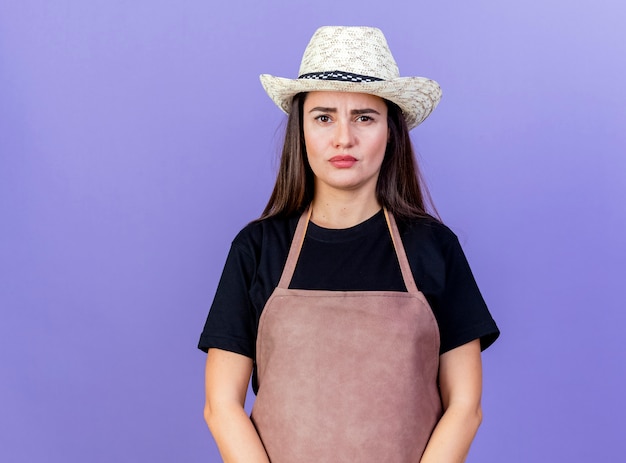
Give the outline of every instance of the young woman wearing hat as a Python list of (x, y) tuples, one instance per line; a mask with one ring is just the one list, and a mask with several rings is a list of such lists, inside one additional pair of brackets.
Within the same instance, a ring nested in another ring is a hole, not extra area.
[[(324, 27), (315, 32), (303, 56), (298, 80), (261, 75), (267, 94), (289, 115), (280, 167), (274, 191), (261, 218), (246, 226), (234, 240), (198, 347), (207, 351), (205, 417), (225, 462), (317, 462), (463, 462), (481, 420), (481, 353), (500, 333), (486, 307), (455, 235), (428, 212), (408, 132), (428, 116), (442, 96), (436, 81), (418, 77), (401, 77), (382, 32), (372, 27)], [(257, 397), (250, 418), (243, 407), (250, 374)]]

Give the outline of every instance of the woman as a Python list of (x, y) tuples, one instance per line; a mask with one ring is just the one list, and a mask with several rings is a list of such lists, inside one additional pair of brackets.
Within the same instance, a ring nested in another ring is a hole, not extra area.
[[(262, 75), (261, 80), (269, 96), (289, 115), (281, 163), (274, 191), (261, 218), (245, 227), (233, 242), (199, 345), (207, 352), (205, 417), (225, 462), (463, 462), (481, 420), (481, 353), (500, 334), (484, 303), (455, 235), (427, 212), (408, 132), (428, 116), (440, 100), (440, 88), (433, 80), (417, 77), (401, 77), (382, 32), (372, 27), (324, 27), (316, 31), (303, 56), (298, 80)], [(257, 398), (250, 418), (242, 408), (251, 374)]]

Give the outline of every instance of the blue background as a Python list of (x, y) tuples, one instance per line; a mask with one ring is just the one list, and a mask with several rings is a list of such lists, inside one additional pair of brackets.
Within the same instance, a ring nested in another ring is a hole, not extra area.
[(436, 204), (445, 222), (459, 235), (484, 295), (504, 334), (485, 354), (484, 420), (468, 462), (615, 461), (625, 454), (624, 285), (626, 262), (626, 7), (622, 1), (556, 0), (451, 2), (347, 1), (331, 3), (287, 0), (245, 1), (0, 0), (0, 460), (10, 462), (194, 462), (221, 461), (202, 418), (204, 355), (195, 348), (231, 240), (241, 227), (260, 214), (273, 184), (284, 116), (265, 95), (257, 79), (260, 72), (295, 78), (303, 50), (316, 27), (327, 24), (374, 25), (383, 29), (403, 75), (423, 75), (439, 81), (445, 94), (439, 108), (411, 134)]

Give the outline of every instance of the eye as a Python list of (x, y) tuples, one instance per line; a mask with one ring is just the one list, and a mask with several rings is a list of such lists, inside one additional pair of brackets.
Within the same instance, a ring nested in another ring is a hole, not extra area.
[(373, 121), (373, 119), (371, 116), (365, 115), (360, 115), (357, 117), (357, 121), (360, 122), (366, 122)]
[(314, 119), (320, 122), (325, 123), (330, 122), (330, 117), (327, 115), (319, 115)]

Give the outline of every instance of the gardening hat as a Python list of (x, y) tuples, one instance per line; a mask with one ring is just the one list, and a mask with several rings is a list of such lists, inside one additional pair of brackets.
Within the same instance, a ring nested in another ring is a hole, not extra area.
[(305, 50), (297, 79), (291, 79), (262, 74), (260, 80), (266, 92), (279, 108), (288, 114), (291, 108), (292, 98), (298, 93), (316, 91), (335, 91), (372, 94), (395, 103), (401, 109), (409, 130), (421, 124), (437, 105), (441, 97), (441, 90), (436, 81), (422, 77), (400, 77), (399, 70), (381, 30), (371, 27), (324, 26), (318, 29), (314, 34)]

